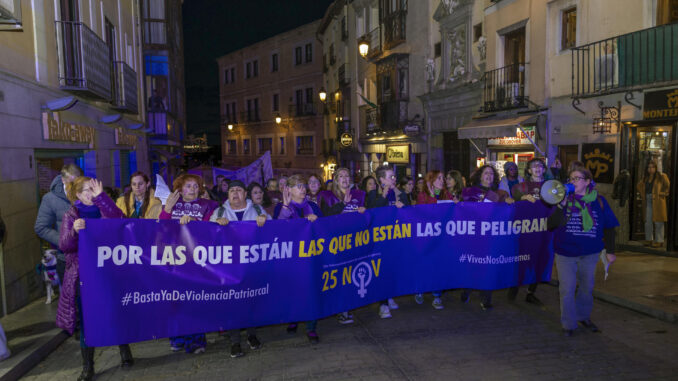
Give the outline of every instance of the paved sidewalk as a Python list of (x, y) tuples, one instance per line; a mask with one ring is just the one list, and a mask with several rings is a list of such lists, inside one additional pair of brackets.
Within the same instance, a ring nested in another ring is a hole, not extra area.
[[(473, 293), (470, 304), (461, 304), (458, 291), (444, 293), (445, 310), (437, 311), (431, 307), (432, 296), (426, 295), (426, 303), (418, 306), (411, 295), (397, 298), (401, 309), (393, 311), (393, 319), (379, 319), (376, 304), (355, 311), (356, 324), (340, 326), (333, 317), (320, 321), (318, 329), (321, 339), (318, 345), (310, 345), (303, 334), (287, 335), (283, 326), (264, 327), (258, 333), (264, 345), (258, 352), (245, 348), (246, 357), (235, 359), (229, 357), (230, 340), (210, 333), (207, 353), (199, 355), (171, 353), (167, 339), (132, 344), (137, 362), (131, 370), (119, 370), (119, 355), (116, 347), (98, 349), (95, 357), (98, 380), (250, 380), (330, 380), (341, 379), (398, 380), (454, 379), (465, 380), (576, 380), (619, 379), (676, 380), (678, 369), (675, 359), (678, 355), (678, 326), (604, 302), (596, 301), (592, 318), (604, 332), (596, 334), (579, 330), (570, 338), (563, 337), (560, 327), (557, 288), (544, 284), (536, 291), (545, 304), (544, 309), (525, 303), (523, 288), (514, 303), (507, 302), (505, 290), (495, 292), (495, 309), (490, 311), (481, 311), (477, 293)], [(75, 340), (69, 339), (27, 375), (25, 380), (73, 380), (80, 372), (79, 346)]]

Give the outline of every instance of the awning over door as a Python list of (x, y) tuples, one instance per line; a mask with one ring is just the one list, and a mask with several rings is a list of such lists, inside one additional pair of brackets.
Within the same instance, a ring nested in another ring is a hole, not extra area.
[(458, 129), (458, 138), (462, 139), (485, 138), (493, 138), (511, 136), (515, 136), (517, 126), (527, 126), (536, 124), (539, 114), (531, 114), (499, 119), (494, 118), (476, 119), (471, 121)]

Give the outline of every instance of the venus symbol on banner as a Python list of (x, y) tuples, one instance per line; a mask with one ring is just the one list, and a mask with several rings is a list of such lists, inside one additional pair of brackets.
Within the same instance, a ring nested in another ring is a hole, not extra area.
[(364, 298), (367, 292), (366, 286), (367, 287), (371, 281), (372, 277), (372, 270), (369, 264), (365, 262), (361, 262), (353, 269), (352, 278), (353, 283), (358, 289), (358, 293), (362, 299)]

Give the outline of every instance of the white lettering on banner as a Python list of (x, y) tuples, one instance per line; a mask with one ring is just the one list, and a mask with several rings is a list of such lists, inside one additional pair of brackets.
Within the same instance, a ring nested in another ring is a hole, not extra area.
[(260, 288), (234, 289), (223, 290), (212, 292), (189, 290), (182, 291), (176, 290), (168, 290), (162, 289), (158, 291), (143, 292), (135, 291), (130, 291), (126, 292), (121, 300), (122, 306), (155, 303), (184, 301), (195, 302), (203, 302), (218, 301), (235, 300), (253, 298), (270, 294), (270, 286), (267, 282), (266, 285)]

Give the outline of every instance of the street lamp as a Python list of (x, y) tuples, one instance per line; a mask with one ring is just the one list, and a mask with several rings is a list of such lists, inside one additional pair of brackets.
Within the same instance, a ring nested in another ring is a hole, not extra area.
[(282, 119), (280, 115), (278, 114), (276, 114), (275, 119), (276, 124), (280, 125), (282, 121)]
[(318, 95), (319, 95), (319, 97), (320, 101), (324, 103), (326, 101), (327, 93), (324, 88), (325, 87), (321, 87), (321, 88)]
[(360, 40), (358, 47), (360, 55), (364, 58), (366, 57), (369, 51), (369, 44), (366, 40), (362, 40), (361, 42)]
[(228, 128), (229, 131), (232, 131), (234, 127), (233, 124), (228, 124), (227, 128)]

